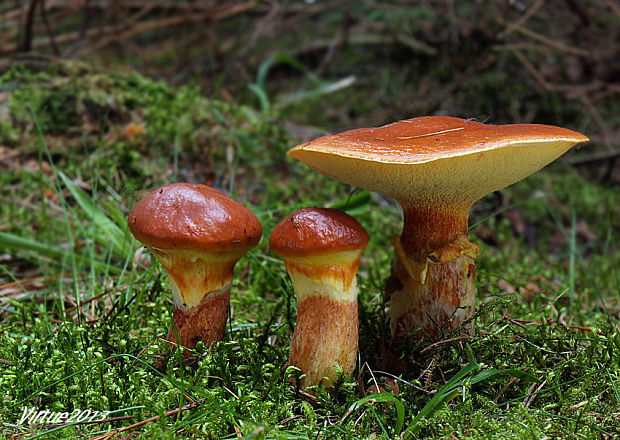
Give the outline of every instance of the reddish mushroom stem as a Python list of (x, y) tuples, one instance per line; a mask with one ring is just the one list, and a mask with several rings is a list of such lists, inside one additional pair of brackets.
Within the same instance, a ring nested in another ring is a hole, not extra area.
[[(400, 239), (394, 238), (395, 257), (392, 266), (392, 281), (390, 285), (392, 340), (396, 341), (418, 329), (434, 339), (442, 330), (451, 330), (459, 327), (473, 315), (475, 307), (475, 265), (474, 260), (480, 248), (467, 239), (468, 208), (456, 208), (434, 207), (413, 203), (403, 204), (404, 218), (403, 234)], [(465, 332), (471, 331), (472, 325), (462, 327)]]
[(433, 251), (444, 246), (459, 237), (468, 233), (468, 222), (469, 206), (463, 208), (426, 205), (414, 202), (400, 201), (403, 207), (404, 225), (401, 237), (401, 242), (404, 252), (410, 257), (422, 260), (426, 259)]
[(202, 340), (208, 348), (213, 342), (224, 339), (229, 307), (230, 297), (230, 283), (225, 292), (213, 293), (207, 294), (197, 306), (189, 308), (183, 307), (175, 304), (173, 314), (174, 326), (171, 325), (167, 338), (170, 343), (177, 344), (177, 339), (180, 346), (191, 348), (195, 348), (198, 341)]

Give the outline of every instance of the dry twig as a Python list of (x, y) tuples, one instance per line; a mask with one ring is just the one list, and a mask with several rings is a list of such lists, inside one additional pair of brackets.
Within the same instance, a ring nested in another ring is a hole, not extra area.
[[(558, 323), (552, 322), (551, 321), (544, 323), (537, 321), (533, 321), (518, 319), (507, 318), (508, 321), (515, 324), (521, 326), (519, 327), (524, 327), (523, 323), (524, 324), (529, 325), (545, 325), (554, 327), (558, 327)], [(560, 324), (561, 327), (580, 330), (588, 332), (593, 332), (594, 330), (588, 327), (578, 326), (574, 325)], [(607, 336), (607, 335), (597, 330), (596, 333), (602, 336)]]
[(559, 41), (533, 31), (527, 28), (521, 26), (517, 23), (509, 23), (502, 19), (497, 19), (499, 23), (505, 26), (509, 29), (514, 28), (514, 30), (523, 35), (543, 43), (558, 50), (580, 57), (590, 58), (591, 56), (589, 51), (579, 48), (567, 45)]
[[(93, 47), (97, 49), (113, 42), (120, 42), (138, 34), (165, 28), (173, 27), (189, 23), (201, 22), (208, 19), (218, 21), (253, 9), (256, 5), (256, 1), (246, 1), (239, 3), (205, 10), (199, 13), (186, 13), (176, 16), (136, 23), (126, 29), (118, 25), (112, 25), (99, 28), (91, 28), (84, 31), (76, 31), (58, 35), (54, 40), (57, 45), (72, 43), (84, 38), (97, 40)], [(40, 49), (49, 46), (51, 43), (49, 39), (32, 40), (32, 37), (28, 38), (27, 31), (21, 47), (15, 44), (3, 46), (0, 50), (0, 55), (6, 55)], [(136, 14), (139, 18), (149, 10), (145, 9)]]
[[(99, 436), (91, 438), (90, 440), (105, 440), (109, 439), (119, 433), (135, 429), (142, 426), (146, 425), (147, 423), (154, 422), (160, 419), (161, 416), (155, 416), (150, 418), (126, 427), (121, 428)], [(182, 407), (171, 410), (166, 412), (165, 415), (167, 417), (173, 416), (181, 413), (184, 411), (192, 410), (201, 405), (205, 401), (201, 400), (191, 403)]]
[(421, 349), (420, 354), (424, 354), (424, 353), (437, 347), (438, 346), (443, 344), (461, 340), (475, 339), (473, 337), (469, 336), (460, 336), (453, 338), (444, 340), (436, 342), (426, 347), (422, 350)]
[(524, 26), (531, 17), (533, 17), (544, 4), (545, 0), (537, 0), (537, 2), (529, 8), (529, 10), (524, 14), (515, 22), (509, 26), (502, 32), (498, 36), (499, 39), (503, 39), (509, 35), (516, 30), (517, 30), (517, 26), (520, 27)]

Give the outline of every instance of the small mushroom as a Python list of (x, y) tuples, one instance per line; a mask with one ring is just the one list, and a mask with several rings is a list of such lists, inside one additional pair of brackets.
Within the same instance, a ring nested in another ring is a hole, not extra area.
[(403, 234), (392, 241), (396, 254), (392, 266), (392, 277), (387, 284), (386, 294), (391, 298), (390, 311), (393, 342), (418, 329), (433, 337), (437, 337), (440, 329), (456, 329), (471, 318), (475, 307), (475, 260), (480, 246), (468, 241), (468, 215), (472, 204), (485, 195), (521, 180), (557, 158), (577, 143), (588, 141), (587, 136), (561, 127), (531, 124), (502, 125), (494, 126), (452, 117), (429, 116), (400, 121), (377, 128), (358, 129), (320, 138), (293, 148), (288, 154), (331, 178), (392, 197), (400, 202), (404, 215)]
[(176, 183), (152, 191), (137, 203), (129, 215), (129, 227), (135, 238), (149, 247), (168, 273), (174, 301), (173, 323), (168, 334), (168, 341), (174, 344), (178, 340), (180, 345), (193, 350), (200, 339), (208, 346), (215, 341), (223, 339), (228, 314), (231, 283), (235, 264), (247, 251), (259, 242), (262, 232), (260, 222), (250, 210), (227, 197), (222, 193), (205, 185)]
[(354, 218), (339, 210), (322, 208), (303, 208), (286, 217), (273, 231), (270, 238), (270, 246), (273, 252), (283, 257), (296, 294), (298, 314), (288, 364), (299, 367), (306, 375), (302, 385), (304, 388), (319, 384), (324, 377), (332, 380), (337, 377), (335, 365), (339, 365), (345, 374), (352, 374), (356, 363), (358, 343), (357, 275), (361, 254), (368, 241), (368, 236), (365, 230)]

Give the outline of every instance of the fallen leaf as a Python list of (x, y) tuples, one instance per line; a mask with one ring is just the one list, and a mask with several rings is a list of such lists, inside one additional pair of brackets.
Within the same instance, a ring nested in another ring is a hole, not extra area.
[(503, 291), (508, 294), (515, 294), (517, 290), (515, 286), (502, 279), (501, 278), (498, 282), (498, 287)]

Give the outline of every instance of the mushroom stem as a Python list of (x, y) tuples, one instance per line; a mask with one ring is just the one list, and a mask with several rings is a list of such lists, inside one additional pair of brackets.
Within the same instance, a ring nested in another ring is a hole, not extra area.
[(400, 201), (403, 208), (404, 224), (401, 239), (401, 244), (407, 256), (424, 261), (432, 252), (463, 235), (467, 236), (468, 230), (468, 224), (469, 206), (455, 208), (429, 205), (418, 203)]
[(167, 338), (169, 342), (174, 343), (178, 342), (181, 346), (194, 349), (198, 341), (202, 340), (208, 348), (214, 341), (223, 339), (228, 315), (231, 283), (235, 264), (248, 249), (243, 248), (224, 252), (201, 252), (189, 250), (172, 250), (164, 251), (159, 249), (151, 248), (154, 253), (169, 275), (175, 305), (173, 315), (176, 331), (171, 327)]
[[(404, 225), (402, 237), (393, 239), (395, 255), (392, 265), (392, 278), (386, 293), (390, 295), (392, 342), (397, 341), (418, 329), (432, 338), (439, 336), (441, 330), (449, 330), (458, 328), (473, 315), (475, 307), (475, 259), (479, 250), (479, 245), (471, 243), (467, 237), (469, 207), (448, 210), (435, 207), (411, 204), (403, 206), (404, 216)], [(471, 332), (473, 326), (469, 325), (462, 328), (463, 332)]]
[(286, 268), (293, 283), (298, 305), (297, 323), (294, 331), (288, 364), (298, 366), (306, 375), (302, 384), (303, 388), (319, 384), (324, 377), (333, 380), (337, 378), (336, 365), (341, 366), (345, 375), (353, 373), (357, 358), (358, 336), (358, 318), (356, 273), (360, 263), (361, 250), (345, 251), (323, 256), (301, 257), (296, 258), (285, 257)]
[(178, 344), (183, 347), (195, 348), (198, 341), (202, 340), (208, 346), (215, 341), (221, 340), (224, 338), (229, 308), (230, 296), (230, 283), (218, 291), (208, 293), (198, 305), (194, 307), (186, 307), (175, 304), (173, 313), (174, 325), (171, 325), (167, 339), (171, 343), (176, 344), (178, 339)]

